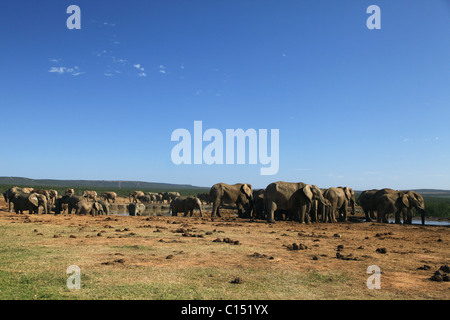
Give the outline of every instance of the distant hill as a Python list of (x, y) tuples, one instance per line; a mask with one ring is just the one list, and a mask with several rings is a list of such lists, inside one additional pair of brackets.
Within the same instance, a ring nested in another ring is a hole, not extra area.
[[(450, 197), (450, 190), (432, 189), (413, 189), (411, 190), (419, 193), (425, 197)], [(355, 189), (355, 194), (358, 195), (363, 191), (356, 191)]]
[(196, 189), (203, 190), (208, 187), (202, 187), (180, 184), (172, 184), (151, 182), (135, 181), (116, 181), (94, 180), (63, 180), (41, 179), (32, 179), (20, 177), (0, 177), (0, 185), (6, 185), (29, 186), (31, 187), (36, 186), (46, 187), (44, 186), (61, 187), (80, 187), (101, 188), (124, 189), (149, 189), (172, 190), (184, 190), (182, 189), (191, 190)]

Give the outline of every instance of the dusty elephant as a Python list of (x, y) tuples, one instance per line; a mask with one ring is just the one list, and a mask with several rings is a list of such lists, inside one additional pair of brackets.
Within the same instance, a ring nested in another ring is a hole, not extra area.
[(37, 213), (39, 212), (39, 208), (41, 205), (44, 209), (44, 213), (47, 214), (48, 212), (48, 203), (46, 197), (43, 195), (35, 193), (19, 193), (21, 194), (16, 194), (12, 201), (14, 205), (14, 212), (23, 214), (23, 211), (29, 210), (29, 214)]
[(97, 200), (97, 196), (98, 196), (96, 191), (84, 191), (82, 196), (87, 200), (91, 200), (95, 201)]
[(172, 216), (178, 216), (179, 211), (180, 212), (184, 212), (184, 217), (186, 217), (189, 213), (191, 217), (192, 216), (193, 216), (194, 209), (198, 209), (200, 212), (200, 216), (202, 216), (202, 207), (201, 202), (197, 197), (193, 196), (186, 196), (182, 197), (180, 196), (173, 200), (170, 204), (170, 209), (172, 212)]
[(73, 209), (77, 207), (78, 202), (85, 200), (82, 196), (74, 195), (65, 195), (57, 199), (57, 202), (55, 212), (57, 214), (61, 213), (63, 204), (67, 204), (68, 208), (68, 214), (71, 214)]
[(271, 223), (275, 223), (274, 216), (275, 210), (286, 210), (293, 220), (303, 223), (309, 223), (309, 214), (307, 214), (313, 200), (319, 200), (324, 206), (326, 204), (320, 190), (317, 186), (304, 183), (292, 183), (280, 181), (269, 184), (265, 190), (264, 199), (267, 221)]
[(103, 192), (100, 197), (104, 200), (110, 202), (115, 203), (117, 198), (117, 193), (115, 192)]
[(78, 215), (87, 215), (89, 214), (93, 216), (96, 216), (98, 212), (102, 211), (103, 209), (102, 205), (98, 202), (93, 202), (85, 200), (81, 200), (80, 202), (79, 200), (75, 206), (75, 214)]
[(354, 216), (355, 212), (355, 199), (354, 192), (351, 188), (347, 187), (340, 187), (336, 188), (332, 187), (326, 190), (323, 195), (325, 199), (328, 199), (331, 205), (331, 209), (328, 212), (328, 218), (327, 216), (329, 222), (336, 222), (336, 212), (338, 215), (340, 221), (347, 221), (347, 210), (350, 205), (351, 209), (351, 212)]
[(13, 212), (13, 201), (12, 201), (16, 195), (23, 193), (31, 193), (27, 188), (15, 187), (11, 187), (3, 192), (3, 196), (8, 206), (8, 210), (9, 212)]
[(219, 207), (223, 205), (231, 205), (235, 204), (238, 209), (238, 215), (242, 218), (251, 216), (252, 207), (253, 203), (253, 196), (252, 185), (245, 183), (238, 183), (233, 185), (229, 185), (224, 183), (219, 183), (212, 186), (210, 192), (210, 198), (213, 204), (213, 207), (211, 215), (213, 217), (218, 216), (220, 217), (219, 211)]
[(138, 198), (138, 197), (146, 195), (143, 193), (145, 192), (139, 191), (132, 191), (129, 195), (129, 201), (132, 202), (137, 202)]
[(387, 217), (390, 213), (395, 215), (395, 223), (401, 223), (401, 216), (403, 216), (403, 224), (410, 224), (412, 221), (412, 209), (414, 208), (420, 211), (421, 215), (422, 224), (425, 225), (425, 208), (424, 204), (423, 199), (420, 194), (410, 191), (400, 191), (396, 192), (391, 192), (385, 193), (381, 195), (377, 198), (377, 222), (387, 222)]
[(146, 208), (144, 204), (133, 202), (135, 203), (129, 203), (131, 204), (127, 205), (127, 209), (128, 211), (130, 216), (142, 216)]

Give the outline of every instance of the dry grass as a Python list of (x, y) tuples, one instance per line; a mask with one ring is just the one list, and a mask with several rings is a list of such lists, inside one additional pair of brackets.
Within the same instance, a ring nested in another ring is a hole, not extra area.
[[(17, 215), (0, 211), (0, 299), (258, 299), (450, 299), (450, 283), (439, 283), (428, 280), (441, 265), (450, 263), (449, 232), (448, 227), (432, 227), (393, 225), (370, 223), (347, 223), (302, 225), (291, 222), (279, 222), (273, 225), (228, 217), (214, 220), (210, 218), (101, 216), (97, 217), (66, 215)], [(382, 269), (381, 290), (368, 290), (366, 268), (371, 265), (377, 265)], [(74, 264), (81, 268), (81, 290), (68, 291), (66, 268)], [(339, 252), (344, 256), (351, 255), (358, 260), (344, 260), (336, 258), (338, 244), (345, 248)], [(295, 251), (286, 248), (293, 243), (306, 245), (308, 249)], [(240, 242), (238, 244), (212, 241), (225, 238)], [(386, 248), (387, 254), (376, 253), (376, 248)], [(425, 264), (431, 266), (431, 270), (417, 270)], [(236, 278), (243, 279), (241, 284), (230, 283)]]

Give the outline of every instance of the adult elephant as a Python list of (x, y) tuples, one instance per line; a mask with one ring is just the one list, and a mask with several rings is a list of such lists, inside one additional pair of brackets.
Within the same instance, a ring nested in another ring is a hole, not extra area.
[(178, 216), (179, 211), (180, 212), (184, 212), (184, 217), (186, 217), (189, 213), (192, 218), (194, 210), (196, 209), (200, 211), (200, 216), (202, 216), (202, 207), (201, 202), (197, 197), (193, 196), (181, 196), (171, 201), (170, 205), (170, 209), (172, 212), (172, 216)]
[(104, 200), (98, 200), (97, 203), (99, 203), (101, 207), (97, 210), (97, 215), (110, 215), (110, 209), (109, 202)]
[(144, 204), (134, 202), (127, 205), (127, 209), (129, 213), (130, 216), (142, 216), (146, 208)]
[(63, 204), (67, 204), (68, 208), (68, 214), (71, 214), (73, 209), (77, 207), (78, 202), (86, 200), (81, 196), (75, 195), (65, 195), (60, 198), (57, 199), (57, 202), (56, 209), (55, 213), (59, 214), (61, 212)]
[(238, 183), (233, 185), (229, 185), (225, 183), (217, 183), (211, 187), (210, 194), (210, 198), (213, 204), (213, 207), (211, 215), (213, 217), (220, 216), (219, 207), (225, 205), (231, 205), (235, 204), (238, 209), (238, 216), (242, 218), (246, 217), (250, 217), (252, 209), (253, 195), (252, 186), (247, 183)]
[(8, 189), (3, 192), (3, 196), (8, 206), (8, 210), (9, 212), (13, 212), (13, 200), (16, 195), (23, 193), (31, 193), (25, 188), (23, 188), (15, 186)]
[(103, 209), (102, 205), (98, 202), (93, 202), (85, 200), (82, 200), (78, 201), (75, 207), (75, 214), (78, 215), (87, 215), (89, 214), (93, 216), (96, 216), (99, 211), (100, 213)]
[(137, 199), (138, 200), (142, 203), (151, 203), (152, 201), (152, 196), (147, 194), (147, 196), (145, 193), (144, 195), (138, 196)]
[(89, 200), (93, 200), (94, 202), (98, 199), (97, 198), (98, 195), (96, 191), (84, 191), (82, 197), (83, 195), (83, 199), (84, 198), (89, 201)]
[(129, 195), (129, 200), (132, 204), (132, 202), (137, 202), (139, 196), (140, 197), (145, 195), (144, 192), (140, 191), (132, 191)]
[(163, 195), (163, 200), (168, 200), (166, 201), (170, 202), (180, 196), (182, 195), (178, 192), (164, 192)]
[(399, 191), (397, 192), (391, 192), (385, 193), (381, 195), (377, 198), (377, 222), (387, 222), (387, 216), (390, 214), (395, 214), (395, 223), (400, 224), (401, 222), (401, 214), (403, 217), (403, 223), (411, 223), (412, 217), (412, 209), (414, 208), (420, 211), (421, 215), (422, 224), (425, 225), (425, 208), (424, 204), (423, 199), (420, 194), (410, 191)]
[(365, 214), (365, 218), (367, 222), (369, 222), (377, 219), (375, 215), (376, 209), (377, 211), (376, 207), (375, 194), (380, 190), (378, 189), (373, 189), (369, 190), (366, 190), (361, 193), (358, 198), (358, 202), (359, 204), (362, 208)]
[(347, 187), (336, 187), (338, 188), (331, 187), (326, 190), (323, 195), (325, 199), (328, 199), (332, 207), (328, 211), (328, 218), (327, 216), (329, 222), (336, 222), (336, 214), (338, 214), (340, 221), (347, 221), (347, 210), (350, 205), (351, 209), (351, 212), (354, 216), (355, 212), (355, 197), (354, 192), (351, 188)]
[(115, 192), (103, 192), (100, 197), (104, 200), (110, 202), (115, 203), (117, 198), (117, 193)]
[(317, 200), (325, 205), (324, 198), (320, 190), (317, 186), (304, 183), (294, 183), (279, 181), (270, 184), (266, 187), (264, 197), (265, 209), (268, 223), (275, 223), (274, 214), (276, 210), (280, 210), (287, 211), (289, 216), (290, 216), (296, 221), (309, 223), (309, 215), (307, 215), (308, 211), (311, 207), (312, 201)]
[(18, 213), (23, 214), (23, 211), (29, 210), (29, 214), (37, 213), (39, 212), (39, 208), (41, 205), (44, 209), (44, 213), (47, 214), (48, 212), (48, 203), (46, 197), (43, 195), (35, 193), (19, 193), (21, 194), (16, 194), (12, 201), (14, 205), (14, 210), (18, 215)]

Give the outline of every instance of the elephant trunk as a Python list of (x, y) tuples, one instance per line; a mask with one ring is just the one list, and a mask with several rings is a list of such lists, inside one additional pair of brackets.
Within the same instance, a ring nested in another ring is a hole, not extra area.
[(421, 219), (422, 225), (425, 225), (425, 217), (426, 213), (424, 209), (423, 209), (420, 211), (421, 215)]

